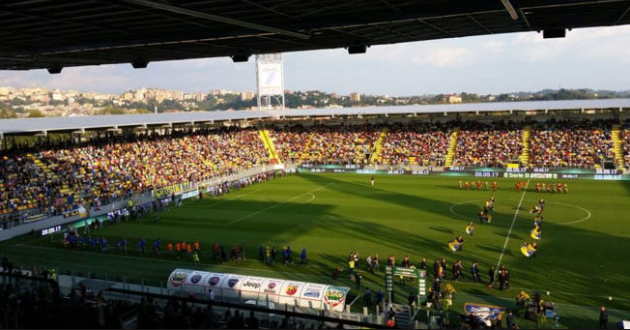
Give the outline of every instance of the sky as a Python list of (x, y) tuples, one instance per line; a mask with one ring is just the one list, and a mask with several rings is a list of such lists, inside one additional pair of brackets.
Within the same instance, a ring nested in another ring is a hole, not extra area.
[[(285, 88), (292, 90), (320, 90), (345, 94), (356, 92), (367, 94), (397, 96), (467, 92), (482, 94), (540, 90), (546, 88), (583, 88), (621, 90), (630, 90), (630, 26), (609, 27), (570, 30), (564, 39), (543, 39), (541, 34), (533, 32), (459, 38), (369, 47), (366, 54), (349, 55), (345, 49), (284, 53)], [(66, 68), (58, 75), (50, 75), (44, 70), (22, 71), (0, 71), (0, 86), (57, 88), (110, 93), (120, 93), (126, 90), (146, 87), (182, 90), (192, 92), (223, 88), (241, 91), (255, 89), (255, 62), (252, 56), (247, 63), (234, 63), (228, 58), (214, 58), (150, 63), (147, 69), (135, 70), (129, 64)]]

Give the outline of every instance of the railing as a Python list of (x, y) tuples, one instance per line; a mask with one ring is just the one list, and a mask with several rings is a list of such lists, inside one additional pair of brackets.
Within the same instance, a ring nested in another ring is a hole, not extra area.
[(324, 308), (323, 310), (309, 306), (301, 306), (278, 303), (267, 294), (261, 294), (257, 297), (243, 296), (240, 291), (230, 290), (219, 288), (213, 289), (211, 293), (205, 291), (204, 287), (199, 287), (199, 294), (192, 294), (181, 289), (168, 288), (163, 285), (157, 286), (144, 285), (144, 281), (137, 283), (118, 282), (88, 278), (70, 275), (58, 275), (60, 291), (66, 293), (81, 284), (94, 293), (102, 292), (104, 299), (124, 300), (139, 303), (143, 298), (151, 297), (156, 304), (163, 306), (170, 298), (203, 306), (211, 304), (216, 308), (237, 309), (255, 312), (259, 318), (271, 323), (273, 321), (280, 321), (285, 317), (290, 317), (307, 322), (320, 323), (324, 322), (333, 323), (335, 327), (340, 321), (348, 325), (380, 328), (382, 320), (378, 315), (353, 313), (348, 311), (337, 312)]

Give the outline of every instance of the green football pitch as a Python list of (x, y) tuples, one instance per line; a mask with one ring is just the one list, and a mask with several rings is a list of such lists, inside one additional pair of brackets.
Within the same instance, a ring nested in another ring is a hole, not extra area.
[[(375, 188), (370, 188), (368, 175), (342, 174), (296, 174), (255, 185), (220, 196), (185, 202), (182, 206), (162, 212), (157, 222), (155, 215), (106, 227), (91, 234), (109, 238), (110, 252), (100, 252), (88, 249), (69, 250), (62, 247), (59, 236), (39, 238), (24, 237), (0, 244), (0, 253), (8, 255), (19, 265), (51, 265), (61, 272), (68, 270), (98, 277), (157, 284), (164, 283), (172, 270), (179, 267), (329, 283), (333, 282), (330, 275), (335, 267), (345, 267), (348, 254), (355, 249), (363, 260), (369, 255), (379, 254), (382, 265), (387, 256), (409, 256), (415, 264), (423, 257), (428, 258), (430, 270), (434, 259), (445, 257), (449, 264), (458, 259), (463, 260), (467, 278), (470, 265), (478, 261), (485, 281), (489, 267), (500, 262), (511, 270), (511, 289), (503, 291), (466, 280), (454, 282), (459, 306), (465, 301), (511, 304), (519, 290), (538, 291), (557, 304), (566, 326), (594, 326), (598, 306), (604, 304), (613, 310), (611, 321), (622, 317), (630, 319), (630, 298), (630, 183), (585, 180), (568, 181), (569, 194), (532, 192), (535, 183), (546, 180), (531, 180), (527, 193), (514, 190), (515, 180), (497, 179), (496, 212), (492, 224), (479, 224), (476, 217), (484, 201), (493, 194), (489, 191), (461, 191), (457, 186), (459, 180), (478, 180), (472, 177), (404, 176), (377, 176)], [(265, 265), (258, 258), (259, 245), (270, 245), (280, 248), (288, 244), (295, 251), (294, 260), (302, 248), (308, 249), (308, 265)], [(161, 239), (163, 249), (168, 241), (201, 241), (201, 265), (194, 266), (190, 257), (179, 260), (165, 252), (155, 257), (150, 251), (151, 241)], [(533, 241), (529, 236), (533, 217), (528, 211), (540, 197), (546, 199), (545, 218), (538, 254), (530, 259), (523, 257), (519, 249), (523, 241)], [(210, 256), (210, 244), (217, 242), (229, 249), (237, 243), (245, 247), (246, 260), (216, 264)], [(383, 288), (383, 274), (364, 271), (364, 285), (374, 288)], [(446, 243), (461, 233), (466, 239), (463, 250), (454, 254), (448, 248)], [(128, 255), (117, 252), (113, 242), (123, 237), (130, 240)], [(139, 238), (147, 239), (147, 254), (142, 256), (134, 246)], [(478, 229), (472, 238), (464, 234), (465, 225), (474, 220)], [(346, 275), (335, 282), (354, 287)], [(411, 287), (397, 286), (398, 293), (406, 296)]]

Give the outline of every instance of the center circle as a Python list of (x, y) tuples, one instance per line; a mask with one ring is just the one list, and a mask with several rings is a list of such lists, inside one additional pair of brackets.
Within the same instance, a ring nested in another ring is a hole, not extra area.
[[(592, 213), (587, 209), (584, 208), (577, 205), (562, 202), (552, 201), (546, 201), (546, 203), (559, 205), (570, 208), (579, 210), (584, 213), (583, 217), (573, 220), (557, 223), (553, 223), (559, 225), (569, 225), (588, 221), (592, 217)], [(478, 199), (473, 200), (469, 200), (460, 202), (454, 204), (449, 207), (449, 212), (454, 215), (461, 218), (468, 219), (476, 217), (476, 213), (469, 215), (465, 215), (458, 212), (456, 210), (457, 207), (465, 204), (472, 203), (484, 203), (486, 200)]]

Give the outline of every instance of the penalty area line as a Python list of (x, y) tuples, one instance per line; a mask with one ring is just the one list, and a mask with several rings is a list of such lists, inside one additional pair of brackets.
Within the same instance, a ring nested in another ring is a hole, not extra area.
[(305, 195), (310, 195), (312, 196), (308, 203), (312, 202), (315, 198), (314, 193), (322, 190), (329, 186), (331, 183), (324, 186), (302, 193), (290, 198), (283, 202), (280, 202), (270, 206), (248, 214), (242, 217), (236, 219), (225, 224), (225, 226), (233, 225), (234, 224), (250, 218), (254, 216), (267, 211), (286, 204)]
[(524, 190), (522, 194), (514, 215), (512, 222), (510, 226), (504, 242), (504, 244), (495, 269), (495, 277), (500, 266), (510, 239), (511, 234), (517, 218), (525, 196), (530, 182), (530, 179), (528, 179)]

